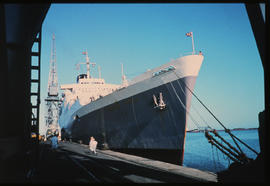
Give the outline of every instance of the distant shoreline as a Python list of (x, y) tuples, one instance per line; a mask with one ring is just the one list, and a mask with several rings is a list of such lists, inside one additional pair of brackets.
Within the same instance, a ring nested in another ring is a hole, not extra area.
[[(230, 131), (239, 131), (252, 130), (256, 130), (259, 128), (233, 128), (235, 129), (230, 129)], [(186, 131), (186, 132), (193, 133), (204, 132), (204, 130), (194, 129), (190, 130)], [(226, 131), (223, 129), (219, 129), (216, 131)]]

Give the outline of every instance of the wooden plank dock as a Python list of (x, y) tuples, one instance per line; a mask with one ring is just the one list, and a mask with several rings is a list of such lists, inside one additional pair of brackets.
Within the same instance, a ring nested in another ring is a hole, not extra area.
[(68, 183), (106, 183), (212, 183), (217, 182), (217, 175), (211, 172), (203, 171), (197, 169), (185, 167), (163, 162), (109, 150), (97, 150), (97, 154), (92, 154), (87, 145), (70, 142), (60, 142), (59, 146), (56, 150), (52, 150), (50, 146), (50, 142), (42, 142), (40, 145), (40, 154), (38, 164), (35, 170), (32, 171), (31, 182), (36, 183), (61, 183), (59, 182)]

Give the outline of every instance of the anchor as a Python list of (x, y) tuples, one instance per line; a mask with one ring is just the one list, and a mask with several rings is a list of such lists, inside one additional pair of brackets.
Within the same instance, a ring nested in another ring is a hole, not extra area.
[(154, 108), (160, 108), (158, 109), (162, 110), (167, 107), (166, 106), (166, 105), (164, 101), (163, 100), (163, 96), (161, 92), (160, 91), (159, 98), (159, 103), (157, 103), (157, 99), (155, 95), (153, 93), (153, 100), (155, 105)]

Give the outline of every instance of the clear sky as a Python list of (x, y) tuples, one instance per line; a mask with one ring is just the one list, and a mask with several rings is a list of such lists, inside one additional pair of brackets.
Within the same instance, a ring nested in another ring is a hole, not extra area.
[[(41, 135), (43, 133), (45, 122), (44, 118), (45, 108), (44, 100), (47, 95), (47, 90), (52, 34), (55, 33), (58, 82), (61, 84), (74, 83), (79, 72), (75, 67), (76, 63), (86, 61), (82, 53), (87, 48), (90, 59), (101, 67), (101, 75), (107, 83), (121, 83), (121, 63), (124, 63), (124, 72), (129, 80), (144, 72), (148, 69), (153, 68), (177, 58), (182, 54), (192, 51), (192, 45), (191, 38), (184, 35), (191, 30), (194, 35), (195, 51), (201, 50), (205, 57), (195, 85), (194, 92), (227, 128), (248, 127), (258, 127), (258, 113), (264, 110), (264, 88), (263, 69), (260, 58), (244, 4), (233, 3), (229, 4), (179, 4), (76, 4), (72, 4), (52, 4), (44, 21), (42, 33), (41, 108)], [(192, 100), (191, 115), (200, 125), (204, 126), (204, 120), (212, 127), (220, 128), (212, 118), (193, 96)], [(93, 77), (98, 77), (98, 71), (96, 67), (91, 70)], [(187, 127), (190, 129), (196, 127), (190, 119)]]

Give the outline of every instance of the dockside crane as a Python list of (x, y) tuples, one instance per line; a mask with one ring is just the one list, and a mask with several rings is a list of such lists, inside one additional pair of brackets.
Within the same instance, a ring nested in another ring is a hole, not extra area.
[(45, 115), (46, 127), (46, 134), (45, 138), (47, 139), (51, 136), (57, 134), (55, 135), (59, 135), (60, 138), (61, 136), (61, 132), (60, 127), (58, 121), (59, 117), (59, 113), (61, 102), (60, 98), (57, 96), (59, 95), (58, 90), (58, 83), (56, 65), (56, 53), (55, 40), (55, 36), (53, 33), (52, 40), (52, 46), (51, 51), (50, 66), (48, 82), (48, 94), (46, 99), (45, 100), (46, 104), (46, 108), (47, 114)]

